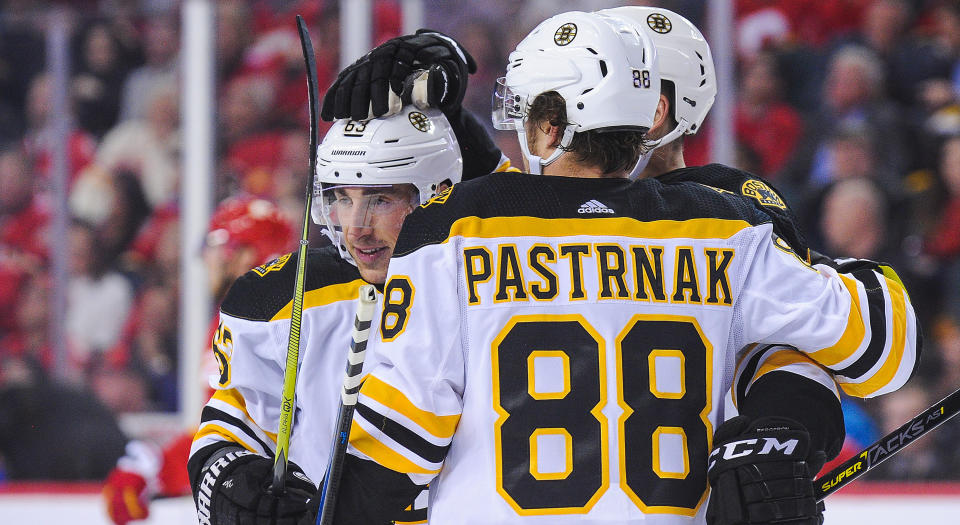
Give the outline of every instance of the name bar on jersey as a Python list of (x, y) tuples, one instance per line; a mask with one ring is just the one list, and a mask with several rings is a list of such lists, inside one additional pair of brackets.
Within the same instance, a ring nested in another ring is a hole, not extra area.
[[(514, 244), (499, 244), (493, 247), (481, 246), (464, 247), (462, 253), (469, 307), (511, 301), (550, 301), (560, 297), (560, 273), (569, 275), (569, 288), (565, 292), (569, 301), (615, 299), (624, 300), (731, 306), (733, 294), (728, 272), (735, 254), (733, 248), (677, 246), (667, 255), (664, 246), (648, 245), (621, 245), (614, 243), (571, 243), (555, 245), (543, 243), (533, 245), (524, 253)], [(595, 275), (597, 287), (587, 286), (586, 275)]]

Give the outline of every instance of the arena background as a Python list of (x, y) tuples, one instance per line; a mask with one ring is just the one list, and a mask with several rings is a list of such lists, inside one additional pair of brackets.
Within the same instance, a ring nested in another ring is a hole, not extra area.
[[(271, 201), (299, 228), (307, 166), (306, 87), (294, 16), (304, 14), (314, 39), (322, 91), (343, 67), (380, 42), (423, 26), (457, 37), (479, 62), (465, 105), (485, 117), (495, 79), (502, 74), (508, 52), (536, 23), (560, 11), (638, 4), (663, 6), (687, 16), (705, 32), (717, 63), (719, 95), (702, 131), (686, 141), (688, 165), (722, 161), (766, 176), (784, 193), (801, 218), (812, 246), (827, 253), (886, 260), (901, 270), (922, 323), (926, 345), (918, 374), (899, 392), (873, 400), (845, 399), (848, 456), (960, 386), (960, 3), (955, 0), (736, 0), (637, 2), (550, 0), (0, 0), (0, 523), (109, 523), (98, 491), (126, 439), (163, 445), (196, 424), (206, 393), (210, 331), (219, 292), (202, 261), (215, 240), (207, 237), (210, 217), (223, 199), (241, 197)], [(827, 523), (949, 523), (960, 513), (960, 422), (951, 421), (828, 501)], [(156, 500), (149, 523), (187, 523), (193, 520), (189, 498)], [(521, 158), (514, 133), (493, 132), (508, 157)], [(57, 464), (64, 456), (88, 460), (68, 473)]]

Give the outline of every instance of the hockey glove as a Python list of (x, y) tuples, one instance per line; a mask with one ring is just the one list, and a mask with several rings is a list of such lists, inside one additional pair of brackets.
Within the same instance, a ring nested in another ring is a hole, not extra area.
[(823, 505), (814, 499), (813, 478), (824, 462), (823, 452), (809, 452), (810, 437), (804, 427), (792, 419), (780, 417), (764, 417), (755, 419), (741, 415), (724, 422), (716, 431), (708, 468), (709, 481), (712, 489), (706, 516), (708, 525), (727, 525), (765, 523), (800, 525), (820, 525), (823, 521)]
[(162, 461), (162, 452), (146, 442), (131, 440), (125, 447), (125, 454), (117, 462), (117, 466), (107, 475), (102, 492), (110, 520), (117, 525), (125, 525), (131, 521), (146, 519), (149, 515), (149, 503), (159, 484), (158, 476)]
[(286, 475), (285, 490), (281, 496), (274, 496), (269, 491), (273, 475), (273, 459), (234, 447), (226, 447), (217, 451), (206, 463), (201, 473), (199, 487), (195, 487), (195, 499), (200, 525), (294, 525), (314, 522), (316, 516), (308, 508), (309, 500), (316, 491), (316, 487), (295, 463), (289, 463)]
[(462, 106), (460, 109), (447, 115), (450, 124), (456, 137), (463, 161), (462, 180), (466, 181), (495, 171), (504, 157), (501, 151), (483, 125), (472, 112)]
[(400, 96), (404, 91), (404, 84), (417, 70), (428, 70), (430, 75), (422, 76), (420, 84), (426, 91), (426, 104), (446, 112), (458, 109), (466, 92), (468, 75), (477, 69), (474, 59), (453, 39), (443, 33), (421, 28), (413, 35), (406, 35), (391, 39), (371, 51), (341, 72), (325, 94), (322, 105), (321, 118), (328, 121), (341, 118), (361, 120), (397, 113), (403, 104), (416, 100), (422, 105), (424, 100), (409, 92), (415, 87), (408, 82), (408, 99), (401, 102)]
[(131, 521), (146, 519), (149, 515), (149, 501), (146, 493), (147, 481), (144, 477), (136, 473), (116, 468), (107, 476), (102, 493), (106, 504), (107, 512), (112, 522), (117, 525), (125, 525)]

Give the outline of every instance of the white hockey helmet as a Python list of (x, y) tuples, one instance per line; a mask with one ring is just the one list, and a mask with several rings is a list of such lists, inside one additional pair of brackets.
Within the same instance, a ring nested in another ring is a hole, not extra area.
[(324, 227), (323, 231), (337, 247), (345, 260), (354, 263), (341, 238), (342, 228), (332, 211), (332, 188), (345, 186), (362, 187), (380, 187), (396, 185), (412, 185), (417, 191), (409, 205), (413, 207), (424, 203), (437, 194), (441, 184), (447, 182), (454, 184), (461, 180), (463, 163), (458, 143), (452, 128), (440, 110), (430, 108), (422, 109), (409, 105), (396, 114), (388, 117), (362, 121), (343, 119), (336, 121), (328, 131), (317, 151), (317, 164), (314, 182), (314, 198), (310, 214), (315, 222)]
[(657, 48), (660, 78), (671, 81), (675, 87), (674, 106), (674, 115), (678, 123), (677, 134), (661, 141), (661, 145), (672, 141), (681, 134), (696, 134), (712, 106), (717, 92), (716, 74), (710, 47), (699, 30), (688, 20), (675, 12), (657, 7), (625, 6), (601, 10), (596, 13), (621, 18), (649, 37)]
[[(496, 129), (517, 131), (523, 151), (529, 162), (531, 172), (540, 173), (542, 168), (555, 160), (571, 142), (574, 133), (597, 129), (624, 130), (645, 130), (651, 126), (659, 98), (659, 78), (656, 49), (648, 37), (624, 20), (595, 13), (573, 11), (551, 17), (540, 24), (522, 40), (510, 55), (506, 75), (499, 80), (494, 94), (492, 120)], [(524, 123), (529, 106), (540, 93), (555, 91), (565, 99), (568, 125), (559, 146), (548, 159), (530, 154), (525, 137)]]

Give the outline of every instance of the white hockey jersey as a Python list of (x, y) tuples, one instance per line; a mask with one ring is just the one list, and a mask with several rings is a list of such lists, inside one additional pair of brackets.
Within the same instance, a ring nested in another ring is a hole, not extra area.
[[(350, 453), (407, 475), (417, 484), (431, 482), (430, 521), (446, 525), (474, 523), (703, 523), (708, 491), (706, 468), (714, 427), (724, 419), (723, 397), (733, 383), (738, 350), (752, 343), (785, 344), (809, 351), (799, 360), (827, 365), (839, 380), (870, 396), (896, 389), (910, 376), (916, 357), (916, 317), (900, 284), (870, 270), (842, 276), (829, 267), (811, 267), (773, 234), (769, 220), (738, 196), (698, 184), (493, 174), (480, 181), (461, 183), (408, 217), (390, 267), (380, 326), (367, 347), (382, 359), (363, 384), (351, 435)], [(769, 366), (790, 366), (767, 358)]]
[[(892, 269), (876, 263), (851, 259), (832, 260), (811, 251), (798, 225), (799, 221), (782, 196), (769, 182), (742, 170), (719, 164), (680, 168), (657, 176), (657, 180), (668, 183), (695, 182), (740, 195), (771, 220), (776, 235), (785, 240), (794, 251), (808, 262), (823, 263), (838, 269), (839, 273), (850, 274), (872, 268), (889, 276), (897, 287), (901, 283)], [(879, 391), (874, 384), (857, 381), (866, 369), (876, 363), (876, 351), (868, 352), (863, 347), (836, 378), (813, 359), (799, 351), (787, 347), (771, 345), (752, 345), (742, 352), (732, 394), (734, 404), (748, 392), (753, 383), (770, 372), (784, 372), (804, 377), (818, 383), (839, 399), (840, 387), (851, 397), (872, 397), (888, 390)], [(888, 309), (893, 307), (892, 298), (889, 294), (873, 302), (879, 307), (873, 317), (880, 322)], [(909, 297), (904, 297), (904, 302), (909, 303)], [(839, 386), (835, 379), (841, 380)]]
[[(291, 298), (296, 267), (296, 253), (250, 271), (235, 282), (221, 306), (220, 322), (212, 345), (219, 364), (219, 375), (211, 377), (210, 385), (216, 391), (203, 410), (201, 423), (190, 454), (211, 444), (229, 440), (263, 456), (272, 456), (275, 449), (291, 310)], [(343, 262), (334, 248), (309, 250), (301, 333), (300, 367), (296, 390), (296, 408), (290, 446), (290, 460), (298, 464), (316, 484), (324, 477), (329, 451), (328, 437), (332, 437), (359, 287), (364, 283), (355, 267)]]
[[(227, 441), (266, 457), (273, 457), (276, 447), (287, 344), (291, 321), (292, 297), (297, 261), (295, 252), (253, 269), (235, 282), (221, 305), (220, 322), (212, 344), (219, 366), (219, 374), (210, 378), (210, 386), (216, 390), (203, 409), (200, 425), (191, 448), (191, 458)], [(339, 404), (339, 392), (342, 385), (360, 286), (365, 284), (356, 268), (343, 260), (334, 247), (309, 250), (301, 327), (301, 346), (296, 391), (296, 407), (290, 441), (290, 461), (296, 464), (318, 485), (325, 475)], [(416, 512), (404, 513), (403, 522), (421, 522), (425, 517), (424, 500)]]

